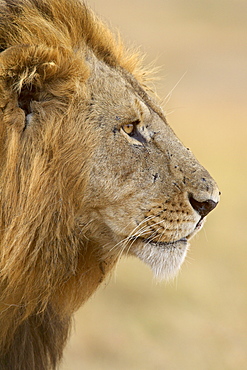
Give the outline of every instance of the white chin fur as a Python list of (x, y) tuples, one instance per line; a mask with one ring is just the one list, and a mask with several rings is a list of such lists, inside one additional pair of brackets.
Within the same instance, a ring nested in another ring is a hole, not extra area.
[(141, 260), (146, 264), (150, 266), (154, 274), (156, 279), (160, 280), (160, 281), (165, 279), (167, 280), (175, 277), (184, 261), (188, 248), (188, 243), (181, 242), (179, 243), (161, 246), (154, 243), (148, 243), (140, 247), (133, 250), (133, 254)]

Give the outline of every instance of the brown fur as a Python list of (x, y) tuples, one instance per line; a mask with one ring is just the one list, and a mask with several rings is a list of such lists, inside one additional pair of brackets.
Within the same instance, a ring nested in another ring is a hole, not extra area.
[[(182, 262), (180, 239), (191, 235), (200, 218), (189, 203), (188, 194), (193, 194), (199, 203), (211, 198), (217, 203), (218, 192), (215, 184), (207, 172), (181, 144), (166, 123), (162, 111), (147, 94), (145, 70), (140, 68), (137, 55), (126, 52), (120, 41), (116, 41), (110, 32), (80, 0), (0, 0), (0, 256), (0, 368), (10, 370), (43, 369), (55, 369), (60, 359), (68, 334), (72, 314), (96, 289), (122, 253), (134, 254), (151, 265), (158, 275), (156, 247), (162, 245), (172, 249), (164, 259), (164, 269), (173, 274)], [(140, 144), (139, 139), (128, 135), (123, 131), (124, 123), (136, 122), (145, 144)], [(157, 221), (163, 230), (157, 230)], [(143, 252), (152, 249), (148, 256)], [(178, 240), (178, 249), (173, 247)]]

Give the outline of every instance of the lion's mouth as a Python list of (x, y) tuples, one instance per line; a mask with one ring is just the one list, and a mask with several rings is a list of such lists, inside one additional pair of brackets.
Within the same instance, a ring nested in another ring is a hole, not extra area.
[(154, 246), (166, 248), (164, 247), (172, 247), (186, 245), (191, 238), (201, 229), (204, 223), (204, 219), (201, 219), (196, 225), (194, 229), (187, 235), (177, 240), (173, 241), (165, 242), (161, 240), (159, 241), (154, 240), (151, 238), (141, 238), (143, 243), (146, 244), (150, 244)]
[(134, 236), (129, 237), (129, 240), (138, 241), (142, 242), (144, 244), (150, 244), (155, 245), (158, 247), (173, 246), (185, 244), (203, 227), (205, 220), (205, 218), (201, 218), (197, 223), (195, 226), (187, 235), (183, 236), (176, 240), (167, 241), (163, 241), (162, 239), (162, 235), (159, 235), (155, 234), (151, 236), (145, 238), (144, 236), (138, 236), (132, 235)]

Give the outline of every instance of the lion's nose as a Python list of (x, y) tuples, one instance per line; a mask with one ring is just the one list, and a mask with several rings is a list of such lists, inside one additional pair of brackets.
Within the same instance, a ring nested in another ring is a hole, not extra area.
[(190, 203), (194, 210), (203, 218), (217, 206), (218, 202), (216, 202), (210, 199), (206, 200), (207, 201), (200, 202), (195, 199), (194, 199), (192, 195), (190, 195), (189, 198)]

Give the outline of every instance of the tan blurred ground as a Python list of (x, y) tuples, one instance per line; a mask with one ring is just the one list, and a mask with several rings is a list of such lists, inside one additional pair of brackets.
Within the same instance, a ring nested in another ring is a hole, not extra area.
[(193, 241), (189, 255), (177, 279), (173, 283), (156, 285), (148, 268), (136, 260), (125, 260), (121, 262), (114, 277), (105, 289), (101, 289), (75, 316), (75, 329), (66, 350), (62, 370), (238, 370), (247, 369), (247, 193), (246, 189), (247, 175), (247, 105), (247, 2), (243, 0), (123, 0), (89, 0), (89, 4), (110, 23), (113, 28), (118, 28), (127, 43), (140, 46), (147, 55), (147, 63), (156, 58), (156, 64), (162, 66), (157, 89), (160, 96), (166, 97), (182, 76), (186, 73), (165, 106), (169, 122), (181, 140), (192, 149), (195, 155), (216, 179), (222, 192), (221, 204), (209, 217), (205, 227)]

